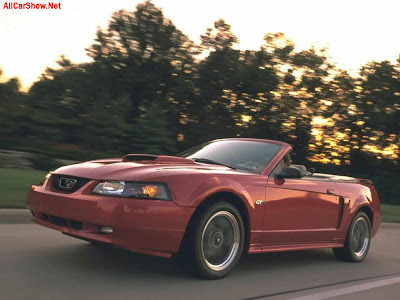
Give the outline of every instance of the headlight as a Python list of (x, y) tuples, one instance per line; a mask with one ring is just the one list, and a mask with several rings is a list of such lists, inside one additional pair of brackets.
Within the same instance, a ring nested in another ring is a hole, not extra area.
[(137, 182), (115, 181), (105, 181), (100, 183), (93, 189), (92, 193), (97, 194), (103, 195), (123, 197), (143, 199), (166, 200), (172, 200), (167, 186), (163, 183), (145, 183)]

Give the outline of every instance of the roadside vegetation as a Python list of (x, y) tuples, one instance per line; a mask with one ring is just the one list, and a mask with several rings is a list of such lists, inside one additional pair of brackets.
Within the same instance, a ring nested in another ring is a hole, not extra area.
[(26, 198), (29, 186), (33, 184), (38, 184), (42, 182), (46, 172), (35, 170), (9, 169), (0, 169), (0, 186), (1, 190), (0, 197), (0, 208), (25, 208)]
[[(0, 180), (2, 193), (0, 195), (0, 208), (25, 208), (26, 196), (30, 185), (42, 183), (46, 172), (34, 170), (6, 169), (0, 169)], [(381, 206), (383, 218), (383, 222), (393, 222), (400, 223), (400, 205), (394, 205), (382, 204)]]
[(400, 205), (394, 205), (386, 204), (382, 204), (381, 206), (382, 214), (382, 218), (383, 222), (391, 222), (400, 223)]

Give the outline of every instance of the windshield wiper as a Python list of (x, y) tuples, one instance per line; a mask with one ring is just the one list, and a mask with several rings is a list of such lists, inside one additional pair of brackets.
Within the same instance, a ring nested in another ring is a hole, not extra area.
[(232, 169), (236, 170), (236, 167), (229, 165), (218, 162), (215, 161), (210, 159), (204, 158), (189, 158), (196, 162), (204, 163), (209, 164), (221, 165)]

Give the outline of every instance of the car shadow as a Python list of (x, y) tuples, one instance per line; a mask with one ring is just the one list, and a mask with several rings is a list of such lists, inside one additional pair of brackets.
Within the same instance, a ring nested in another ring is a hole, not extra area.
[(251, 255), (245, 255), (242, 260), (242, 262), (245, 262), (245, 266), (253, 269), (262, 268), (262, 266), (267, 266), (270, 268), (278, 267), (281, 268), (286, 265), (292, 266), (303, 265), (306, 263), (318, 264), (321, 263), (326, 263), (330, 261), (338, 261), (331, 250), (332, 249), (314, 249), (310, 250), (296, 251), (276, 252), (266, 253)]
[[(33, 265), (32, 268), (39, 270), (50, 264), (52, 269), (57, 269), (57, 272), (77, 272), (88, 275), (102, 274), (103, 278), (140, 278), (142, 280), (147, 277), (149, 278), (168, 279), (168, 281), (179, 280), (199, 280), (187, 271), (180, 261), (175, 258), (169, 259), (135, 253), (120, 249), (98, 245), (94, 245), (84, 242), (79, 242), (61, 247), (54, 247), (43, 249), (35, 253), (35, 259), (30, 262), (32, 264), (39, 264), (40, 266)], [(232, 276), (255, 276), (260, 273), (279, 271), (288, 271), (310, 265), (323, 265), (333, 261), (337, 261), (330, 249), (315, 250), (284, 252), (249, 255), (244, 255)]]
[(181, 278), (185, 277), (179, 270), (179, 265), (175, 264), (173, 260), (169, 259), (146, 255), (131, 252), (126, 250), (100, 245), (92, 245), (88, 243), (82, 242), (82, 244), (67, 246), (57, 250), (54, 248), (45, 250), (41, 253), (45, 258), (47, 262), (51, 262), (52, 266), (60, 270), (74, 270), (88, 274), (102, 274), (109, 277), (109, 274), (117, 274), (121, 277), (140, 275), (140, 277), (151, 276), (163, 277), (164, 276)]

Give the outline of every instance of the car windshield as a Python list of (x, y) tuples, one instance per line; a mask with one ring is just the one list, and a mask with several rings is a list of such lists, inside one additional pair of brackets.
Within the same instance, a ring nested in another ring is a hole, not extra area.
[(236, 169), (248, 171), (254, 173), (260, 174), (270, 162), (281, 148), (281, 146), (273, 143), (254, 141), (232, 140), (220, 140), (206, 143), (185, 151), (176, 156), (192, 159), (201, 163), (205, 163), (225, 165)]

